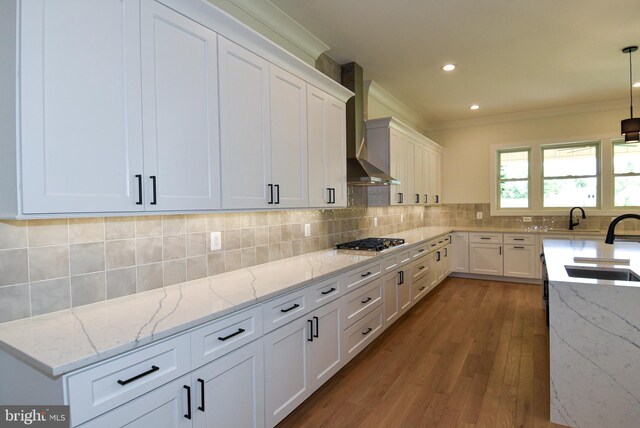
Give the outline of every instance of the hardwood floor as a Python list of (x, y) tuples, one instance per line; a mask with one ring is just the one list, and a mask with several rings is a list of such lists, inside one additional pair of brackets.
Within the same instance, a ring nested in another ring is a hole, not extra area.
[(284, 420), (278, 427), (558, 427), (549, 422), (549, 374), (547, 330), (544, 312), (541, 308), (541, 291), (539, 285), (532, 285), (453, 278), (449, 278), (421, 301)]

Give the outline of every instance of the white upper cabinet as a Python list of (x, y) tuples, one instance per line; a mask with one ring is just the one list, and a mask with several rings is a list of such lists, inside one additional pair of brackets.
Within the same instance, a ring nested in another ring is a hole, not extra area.
[(141, 104), (139, 2), (134, 0), (108, 0), (97, 2), (78, 0), (32, 0), (20, 2), (20, 89), (19, 93), (22, 179), (22, 212), (28, 214), (133, 211), (142, 210), (144, 205), (136, 205), (139, 196), (136, 175), (143, 174), (143, 158)]
[(441, 152), (436, 150), (430, 150), (430, 178), (431, 198), (430, 203), (435, 204), (441, 204)]
[(346, 127), (345, 104), (328, 94), (310, 85), (307, 85), (308, 168), (309, 186), (309, 205), (313, 207), (345, 207), (347, 202), (346, 191)]
[(220, 36), (219, 41), (220, 118), (221, 140), (222, 208), (249, 208), (264, 207), (270, 200), (271, 154), (269, 92), (269, 62), (240, 46)]
[(307, 92), (306, 83), (301, 79), (271, 64), (270, 69), (270, 77), (271, 157), (271, 177), (270, 182), (274, 187), (275, 193), (273, 203), (274, 207), (306, 207), (308, 203), (307, 170)]
[(152, 0), (143, 1), (142, 18), (142, 54), (145, 187), (145, 201), (148, 210), (195, 210), (220, 208), (219, 160), (219, 146), (217, 76), (217, 35), (209, 29)]

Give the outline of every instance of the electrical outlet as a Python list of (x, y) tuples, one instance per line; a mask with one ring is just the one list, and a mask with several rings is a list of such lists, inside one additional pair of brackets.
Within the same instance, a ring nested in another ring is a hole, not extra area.
[(483, 219), (483, 213), (481, 212), (476, 212), (476, 219), (480, 220)]
[(532, 221), (532, 217), (528, 216), (524, 216), (522, 219), (523, 222), (530, 222)]
[(377, 217), (374, 217), (373, 222), (373, 226), (376, 227), (377, 227), (378, 223), (378, 221)]
[(400, 216), (400, 221), (401, 223), (404, 222), (404, 216), (402, 213)]
[(221, 248), (221, 232), (211, 232), (210, 237), (210, 243), (211, 241), (210, 247), (211, 251), (220, 250)]
[(304, 227), (304, 236), (306, 237), (310, 237), (311, 233), (311, 225), (309, 224), (305, 224)]

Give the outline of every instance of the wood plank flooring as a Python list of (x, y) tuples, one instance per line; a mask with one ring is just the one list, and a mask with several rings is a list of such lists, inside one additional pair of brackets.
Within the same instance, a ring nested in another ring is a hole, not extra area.
[(549, 422), (549, 372), (547, 331), (544, 312), (541, 308), (541, 286), (455, 278), (448, 278), (385, 332), (283, 421), (278, 427), (559, 427)]

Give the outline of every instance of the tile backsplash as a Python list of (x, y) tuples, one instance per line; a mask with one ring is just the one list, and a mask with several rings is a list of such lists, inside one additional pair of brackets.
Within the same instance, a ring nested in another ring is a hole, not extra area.
[[(352, 204), (349, 208), (309, 210), (127, 217), (12, 221), (0, 221), (0, 322), (33, 316), (183, 282), (331, 247), (338, 243), (369, 236), (383, 236), (422, 226), (484, 226), (517, 227), (529, 226), (566, 227), (567, 217), (533, 217), (531, 223), (522, 223), (522, 217), (490, 217), (488, 204), (453, 204), (434, 207), (401, 207), (352, 205), (368, 199), (369, 205), (381, 195), (359, 193), (357, 189), (350, 194)], [(606, 228), (611, 217), (589, 217), (579, 226), (586, 228)], [(210, 251), (210, 233), (214, 230), (222, 233), (222, 249)], [(304, 237), (304, 224), (311, 224), (311, 236)], [(636, 227), (636, 222), (622, 223), (623, 228)], [(474, 219), (478, 211), (483, 212), (483, 220)]]

